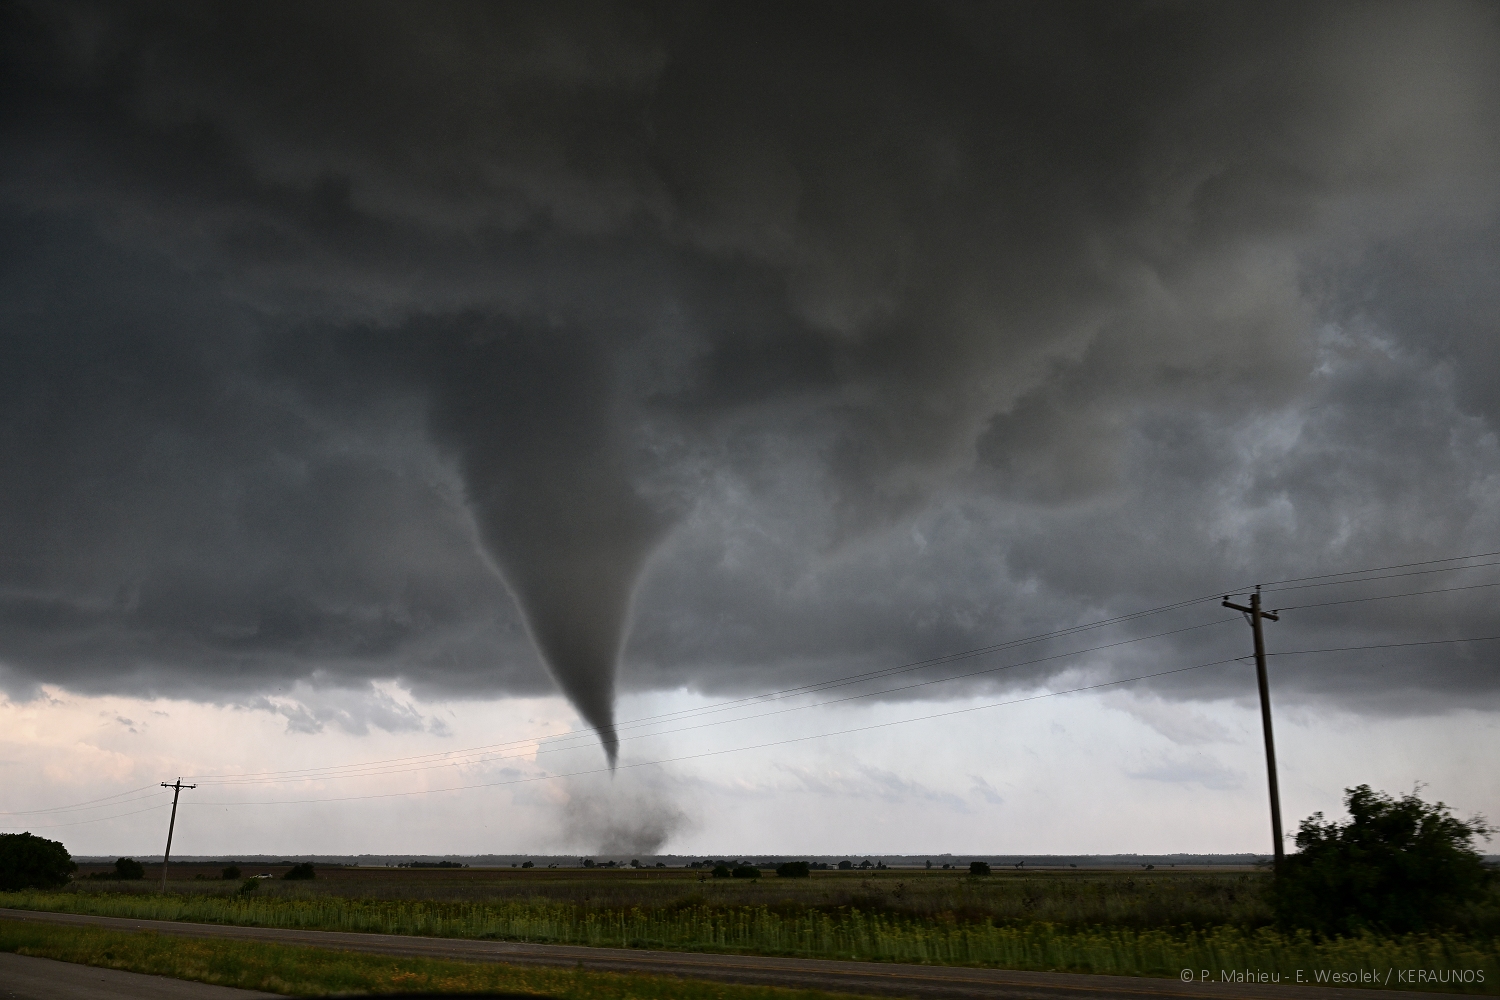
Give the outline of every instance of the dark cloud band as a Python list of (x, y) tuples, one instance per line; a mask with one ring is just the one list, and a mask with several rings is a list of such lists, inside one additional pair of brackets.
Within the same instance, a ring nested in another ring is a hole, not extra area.
[[(6, 8), (0, 206), (0, 667), (12, 692), (49, 682), (81, 690), (244, 698), (307, 681), (341, 687), (396, 677), (421, 692), (473, 695), (550, 690), (547, 671), (610, 745), (615, 681), (634, 687), (745, 691), (949, 652), (1256, 579), (1492, 548), (1500, 533), (1496, 306), (1497, 14), (1492, 5), (921, 5), (658, 6), (14, 5)], [(1387, 709), (1493, 697), (1498, 677), (1488, 653), (1452, 650), (1288, 676), (1291, 691)], [(1495, 619), (1482, 597), (1457, 595), (1381, 610), (1311, 611), (1282, 631), (1297, 642), (1483, 631)], [(1203, 657), (1197, 638), (1089, 665), (1135, 671), (1140, 657)], [(1235, 685), (1177, 679), (1176, 693), (1218, 696)], [(982, 683), (1034, 683), (1051, 665)]]

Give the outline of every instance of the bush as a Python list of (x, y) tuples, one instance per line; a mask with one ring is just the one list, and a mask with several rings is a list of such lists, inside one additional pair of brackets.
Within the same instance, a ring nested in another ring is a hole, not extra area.
[(991, 874), (991, 869), (989, 863), (982, 861), (971, 861), (969, 868), (969, 874), (972, 876), (986, 876)]
[(222, 879), (231, 881), (241, 879), (241, 870), (236, 866), (231, 865), (222, 869)]
[(252, 876), (243, 880), (239, 891), (242, 893), (252, 893), (257, 891), (260, 884), (260, 880)]
[(756, 867), (749, 865), (742, 865), (733, 869), (731, 877), (745, 879), (758, 879), (761, 875), (760, 870)]
[(1272, 885), (1272, 900), (1278, 921), (1285, 926), (1304, 927), (1324, 934), (1355, 934), (1369, 929), (1403, 934), (1451, 925), (1464, 903), (1482, 898), (1495, 875), (1471, 844), (1477, 836), (1487, 840), (1491, 831), (1481, 816), (1462, 822), (1443, 803), (1427, 804), (1415, 792), (1397, 800), (1362, 785), (1346, 790), (1345, 803), (1351, 818), (1347, 823), (1325, 823), (1320, 812), (1302, 821), (1296, 840), (1298, 852), (1286, 858)]
[(725, 865), (716, 865), (711, 872), (713, 878), (725, 878), (730, 877), (733, 873), (731, 869)]
[(139, 862), (129, 858), (118, 858), (113, 871), (92, 873), (87, 877), (92, 880), (140, 880), (144, 878), (144, 868)]
[(810, 877), (810, 864), (806, 862), (788, 862), (777, 866), (776, 873), (779, 877), (806, 878)]
[(315, 871), (312, 863), (302, 863), (295, 865), (284, 874), (283, 880), (311, 880), (315, 878)]
[(15, 891), (28, 888), (48, 889), (65, 885), (78, 867), (62, 844), (26, 833), (16, 834), (0, 834), (0, 891)]

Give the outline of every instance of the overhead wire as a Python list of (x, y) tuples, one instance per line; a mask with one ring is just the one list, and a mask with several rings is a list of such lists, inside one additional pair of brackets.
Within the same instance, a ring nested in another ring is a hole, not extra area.
[[(887, 677), (921, 668), (1039, 643), (1093, 629), (1119, 624), (1216, 600), (1226, 591), (1220, 590), (1207, 595), (1023, 638), (988, 645), (855, 674), (732, 699), (713, 704), (651, 715), (621, 723), (618, 728), (627, 730), (661, 723), (667, 720), (680, 720), (682, 716), (699, 717), (732, 710), (750, 703), (797, 696)], [(591, 741), (594, 735), (591, 731), (576, 730), (548, 737), (521, 739), (457, 751), (446, 751), (366, 762), (278, 771), (193, 776), (200, 780), (219, 784), (242, 783), (251, 778), (266, 779), (262, 783), (283, 783), (296, 780), (325, 780), (336, 777), (377, 776), (383, 774), (468, 763), (467, 759), (455, 759), (477, 754), (495, 759), (494, 754), (506, 749), (535, 746), (538, 753), (574, 748), (582, 741)], [(1391, 570), (1402, 570), (1420, 566), (1434, 567), (1441, 563), (1458, 563), (1500, 555), (1498, 551), (1479, 553), (1273, 581), (1262, 585), (1266, 591), (1283, 591), (1303, 588), (1290, 585), (1323, 586), (1358, 583), (1409, 576), (1483, 568), (1500, 562), (1465, 565), (1449, 565), (1406, 573), (1386, 573)], [(923, 686), (980, 675), (1044, 660), (1083, 654), (1112, 646), (1158, 637), (1168, 632), (1038, 659), (944, 678), (933, 679), (906, 686), (782, 710), (793, 711), (867, 697), (875, 697)], [(144, 787), (79, 804), (42, 809), (4, 812), (0, 815), (37, 815), (78, 809), (120, 798), (151, 787)], [(1447, 588), (1405, 594), (1385, 595), (1277, 609), (1290, 610), (1331, 605), (1479, 588), (1497, 584), (1479, 584), (1469, 587)], [(417, 762), (432, 762), (428, 765), (375, 771), (384, 766)], [(684, 728), (696, 729), (715, 724), (749, 720), (763, 716), (748, 716)], [(1386, 648), (1391, 645), (1420, 645), (1433, 643), (1411, 643), (1330, 649), (1325, 651), (1343, 651), (1347, 649)], [(1191, 667), (1128, 679), (1117, 683), (1180, 672)], [(647, 735), (664, 735), (681, 730), (627, 736), (632, 739)], [(1275, 655), (1297, 655), (1298, 651), (1286, 651)], [(1436, 640), (1436, 642), (1483, 640)], [(1246, 588), (1231, 588), (1230, 594)], [(558, 745), (572, 741), (573, 746)]]
[(1500, 581), (1486, 583), (1397, 594), (1369, 596), (1358, 598), (1301, 605), (1280, 607), (1273, 609), (1277, 612), (1297, 610), (1399, 598), (1421, 596), (1495, 587), (1500, 585)]
[(1369, 576), (1351, 580), (1339, 580), (1316, 583), (1306, 583), (1293, 586), (1262, 586), (1263, 593), (1279, 593), (1288, 591), (1328, 586), (1339, 586), (1437, 573), (1454, 572), (1496, 566), (1500, 566), (1500, 561), (1460, 566), (1454, 566), (1422, 570), (1416, 570), (1400, 573), (1392, 573), (1379, 576)]
[[(934, 665), (1038, 643), (1092, 629), (1124, 622), (1219, 599), (1217, 593), (1151, 609), (1018, 639), (982, 646), (846, 676), (745, 696), (708, 705), (662, 713), (617, 723), (617, 732), (684, 715), (704, 715), (729, 710), (747, 703), (794, 696), (879, 678)], [(597, 737), (591, 730), (579, 730), (553, 736), (515, 740), (474, 748), (345, 765), (251, 773), (255, 775), (287, 775), (343, 767), (375, 766), (380, 764), (428, 759), (452, 754), (502, 749), (563, 740), (585, 740), (590, 742)], [(212, 780), (227, 775), (206, 774), (188, 776), (198, 780)]]
[[(573, 732), (552, 739), (572, 741), (568, 743), (549, 743), (545, 740), (523, 741), (523, 752), (505, 753), (515, 747), (508, 743), (426, 756), (419, 764), (411, 758), (283, 772), (218, 777), (199, 776), (204, 783), (218, 785), (283, 783), (299, 780), (334, 780), (343, 778), (380, 776), (457, 766), (469, 766), (520, 758), (534, 759), (537, 755), (576, 749), (582, 741), (592, 742), (593, 734), (589, 732)], [(1080, 655), (1223, 623), (1234, 619), (1216, 621), (989, 668), (919, 681), (915, 683), (748, 715), (620, 737), (621, 741), (668, 735), (870, 698), (874, 698), (1048, 661)], [(1389, 595), (1379, 595), (1278, 609), (1286, 611), (1337, 604), (1420, 596), (1500, 585), (1496, 582)], [(823, 685), (822, 690), (848, 685), (849, 680)], [(966, 654), (952, 654), (946, 661), (951, 662)], [(442, 760), (430, 761), (432, 756), (441, 756)]]
[(879, 729), (1034, 701), (1250, 659), (1248, 655), (1221, 660), (1088, 685), (999, 702), (994, 702), (899, 720), (892, 720), (839, 730), (771, 741), (738, 747), (707, 751), (650, 761), (622, 762), (613, 769), (606, 767), (433, 789), (424, 789), (359, 795), (278, 800), (226, 801), (193, 801), (193, 807), (213, 806), (276, 805), (350, 801), (413, 796), (500, 786), (603, 773), (613, 770), (645, 767), (804, 742)]
[(53, 829), (76, 826), (108, 821), (160, 810), (166, 808), (170, 803), (163, 802), (156, 805), (130, 812), (84, 820), (78, 820), (65, 823), (33, 824), (11, 824), (25, 826), (29, 829)]
[[(1216, 600), (1220, 592), (1209, 595), (1178, 601), (1144, 610), (1017, 639), (831, 679), (745, 696), (716, 703), (647, 716), (617, 724), (616, 733), (684, 716), (700, 717), (732, 710), (748, 703), (795, 696), (885, 677), (925, 667), (1032, 644)], [(577, 730), (553, 736), (535, 737), (470, 748), (368, 762), (237, 775), (194, 775), (198, 779), (292, 776), (379, 767), (386, 764), (438, 760), (437, 766), (448, 766), (448, 759), (462, 755), (561, 743), (588, 744), (596, 737), (592, 731)], [(1495, 551), (1274, 581), (1262, 586), (1298, 589), (1279, 585), (1337, 577), (1359, 576), (1353, 580), (1337, 580), (1307, 586), (1323, 586), (1477, 568), (1500, 562), (1466, 566), (1446, 566), (1410, 574), (1393, 573), (1386, 576), (1369, 576), (1388, 570), (1457, 562), (1500, 555), (1500, 551)]]
[[(563, 773), (537, 775), (435, 789), (425, 789), (357, 795), (276, 800), (224, 801), (194, 801), (192, 807), (220, 806), (224, 807), (309, 804), (406, 797), (520, 784), (605, 773), (615, 770), (653, 766), (800, 743), (966, 714), (998, 707), (1004, 707), (1089, 691), (1253, 659), (1246, 655), (1080, 686), (1013, 699), (827, 732), (787, 738), (738, 747), (705, 751), (648, 761), (622, 762), (614, 768), (602, 767)], [(1391, 643), (1312, 650), (1286, 651), (1283, 655), (1391, 648), (1401, 646), (1500, 640), (1500, 635), (1479, 637), (1467, 637), (1409, 643)]]
[(150, 791), (155, 793), (155, 786), (149, 785), (117, 793), (112, 795), (75, 804), (31, 810), (0, 810), (0, 816), (7, 815), (24, 815), (38, 813), (56, 812), (81, 809), (92, 807), (102, 803), (120, 804), (112, 801), (144, 791)]
[(1459, 562), (1465, 560), (1500, 556), (1500, 550), (1477, 553), (1397, 564), (1302, 577), (1285, 579), (1277, 581), (1261, 581), (1262, 587), (1279, 586), (1284, 584), (1323, 579), (1339, 576), (1352, 576), (1360, 574), (1383, 572), (1395, 569), (1403, 569), (1415, 566), (1425, 566), (1448, 562)]
[[(984, 669), (963, 674), (931, 679), (901, 686), (800, 705), (731, 719), (717, 720), (673, 729), (621, 738), (620, 742), (680, 733), (732, 723), (743, 722), (907, 691), (930, 685), (974, 677), (1038, 663), (1096, 652), (1128, 644), (1232, 622), (1232, 617), (1159, 633)], [(292, 780), (330, 780), (347, 777), (367, 777), (434, 769), (465, 764), (491, 763), (572, 749), (576, 747), (548, 747), (514, 755), (486, 754), (478, 758), (387, 769), (379, 771), (369, 770), (350, 773), (318, 776), (314, 779), (253, 778), (237, 779), (197, 779), (203, 784), (213, 786), (248, 784), (288, 783)]]
[(1331, 647), (1315, 649), (1267, 652), (1265, 656), (1287, 656), (1334, 652), (1356, 651), (1447, 644), (1466, 642), (1476, 642), (1500, 640), (1500, 635), (1432, 640), (1422, 640), (1341, 647)]

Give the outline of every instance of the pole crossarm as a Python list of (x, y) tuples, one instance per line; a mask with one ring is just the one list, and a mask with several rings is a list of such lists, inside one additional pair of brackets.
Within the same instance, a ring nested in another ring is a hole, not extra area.
[[(1252, 608), (1233, 603), (1226, 596), (1222, 602), (1222, 606), (1250, 614), (1256, 613)], [(1277, 613), (1273, 612), (1259, 611), (1260, 617), (1274, 621), (1279, 621), (1279, 617)]]

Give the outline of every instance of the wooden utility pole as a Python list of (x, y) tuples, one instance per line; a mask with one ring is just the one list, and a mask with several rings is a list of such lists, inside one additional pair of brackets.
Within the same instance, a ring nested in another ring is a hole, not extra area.
[(1260, 585), (1256, 585), (1250, 606), (1246, 607), (1230, 602), (1227, 595), (1223, 600), (1223, 606), (1244, 612), (1249, 618), (1252, 627), (1267, 764), (1276, 871), (1280, 871), (1284, 857), (1283, 835), (1279, 797), (1279, 789), (1274, 745), (1271, 710), (1262, 625), (1262, 619), (1279, 620), (1277, 613), (1262, 611)]
[(194, 789), (197, 785), (184, 785), (180, 776), (175, 783), (161, 782), (162, 787), (174, 789), (174, 796), (169, 824), (169, 831), (164, 854), (161, 891), (165, 895), (167, 879), (167, 867), (169, 860), (178, 801), (181, 792), (184, 788)]

